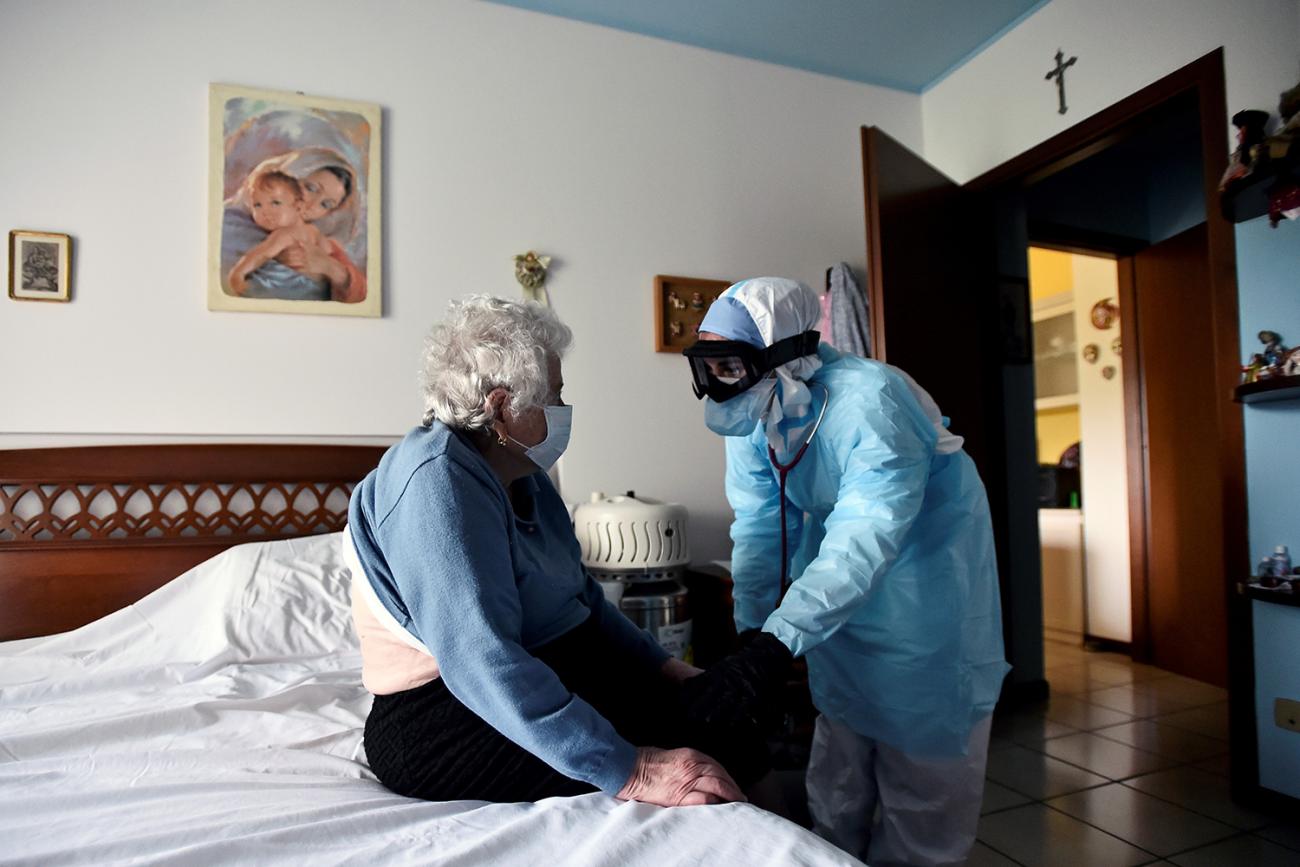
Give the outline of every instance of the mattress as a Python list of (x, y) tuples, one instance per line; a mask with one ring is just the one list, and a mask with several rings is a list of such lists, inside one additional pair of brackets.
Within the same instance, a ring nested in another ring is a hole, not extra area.
[(233, 547), (130, 606), (73, 632), (0, 644), (0, 864), (238, 864), (635, 865), (838, 865), (859, 863), (793, 823), (748, 804), (671, 808), (624, 802), (600, 793), (531, 803), (425, 802), (394, 795), (378, 783), (366, 764), (361, 733), (371, 698), (361, 685), (360, 656), (349, 613), (348, 576), (335, 534)]

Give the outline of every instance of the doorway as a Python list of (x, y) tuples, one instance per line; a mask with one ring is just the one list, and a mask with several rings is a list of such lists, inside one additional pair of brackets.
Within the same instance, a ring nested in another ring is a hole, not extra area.
[(1028, 250), (1034, 355), (1034, 401), (1038, 470), (1038, 521), (1041, 550), (1043, 641), (1128, 651), (1131, 639), (1131, 595), (1127, 462), (1114, 456), (1126, 456), (1126, 402), (1122, 375), (1123, 323), (1118, 304), (1118, 267), (1116, 259), (1033, 246)]
[[(1186, 91), (1144, 112), (1123, 139), (1021, 189), (1029, 242), (1031, 301), (1035, 295), (1035, 262), (1040, 282), (1063, 281), (1072, 292), (1058, 295), (1055, 317), (1048, 298), (1032, 303), (1035, 337), (1063, 320), (1060, 301), (1068, 296), (1076, 346), (1071, 359), (1047, 355), (1035, 340), (1035, 414), (1039, 437), (1040, 476), (1051, 481), (1053, 472), (1043, 469), (1043, 434), (1076, 412), (1091, 441), (1066, 461), (1078, 465), (1084, 643), (1133, 653), (1141, 660), (1201, 681), (1226, 686), (1226, 598), (1222, 591), (1223, 529), (1217, 465), (1201, 444), (1217, 439), (1213, 366), (1203, 364), (1213, 340), (1211, 287), (1203, 272), (1208, 261), (1207, 212), (1199, 103)], [(1062, 595), (1061, 558), (1048, 546), (1044, 574), (1043, 616), (1045, 629), (1060, 624), (1058, 605), (1074, 603), (1076, 594)], [(1068, 534), (1071, 512), (1039, 510), (1040, 537)], [(1058, 397), (1043, 395), (1054, 388), (1052, 362), (1073, 373), (1072, 390)], [(1164, 363), (1173, 346), (1200, 348), (1172, 364)], [(1055, 472), (1063, 485), (1072, 481), (1071, 470)]]

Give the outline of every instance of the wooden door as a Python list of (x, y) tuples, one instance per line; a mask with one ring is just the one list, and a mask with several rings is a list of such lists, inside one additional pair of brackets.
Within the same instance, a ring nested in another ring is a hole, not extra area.
[(1213, 352), (1214, 324), (1206, 224), (1202, 224), (1140, 252), (1120, 264), (1131, 268), (1133, 314), (1128, 317), (1137, 339), (1136, 358), (1141, 385), (1140, 412), (1141, 451), (1129, 450), (1140, 466), (1129, 468), (1135, 483), (1145, 486), (1144, 538), (1135, 540), (1145, 551), (1145, 576), (1134, 571), (1134, 636), (1136, 652), (1146, 649), (1153, 664), (1180, 674), (1219, 685), (1227, 684), (1227, 635), (1224, 519), (1220, 459), (1219, 404), (1226, 399), (1217, 386)]
[(988, 304), (980, 304), (988, 289), (988, 246), (976, 247), (975, 238), (983, 240), (988, 220), (978, 220), (972, 212), (977, 206), (976, 198), (878, 128), (863, 127), (862, 136), (867, 244), (867, 291), (871, 312), (872, 357), (904, 369), (933, 396), (951, 422), (951, 431), (966, 438), (966, 449), (988, 479), (992, 469), (985, 420), (987, 380), (984, 359), (987, 348), (978, 323), (987, 316)]
[(862, 128), (867, 253), (867, 292), (871, 309), (872, 355), (911, 374), (936, 400), (976, 464), (988, 492), (998, 559), (1005, 648), (1013, 669), (1004, 691), (1029, 698), (1044, 696), (1041, 594), (1033, 421), (1032, 413), (1008, 413), (1008, 405), (1032, 406), (1033, 390), (1028, 304), (1026, 242), (1008, 244), (1008, 227), (1025, 232), (1023, 212), (992, 195), (961, 187), (877, 128)]

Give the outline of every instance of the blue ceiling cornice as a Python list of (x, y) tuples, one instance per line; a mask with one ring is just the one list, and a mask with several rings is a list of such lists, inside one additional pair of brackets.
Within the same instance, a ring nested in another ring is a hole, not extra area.
[(489, 0), (498, 3), (867, 84), (920, 94), (946, 77), (1050, 0)]

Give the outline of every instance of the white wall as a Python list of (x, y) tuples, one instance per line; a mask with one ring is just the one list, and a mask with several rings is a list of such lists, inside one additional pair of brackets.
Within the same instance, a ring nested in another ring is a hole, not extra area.
[[(864, 254), (858, 125), (875, 123), (914, 148), (921, 141), (920, 98), (482, 2), (214, 1), (201, 4), (130, 0), (111, 3), (9, 0), (0, 4), (0, 112), (6, 130), (0, 148), (0, 225), (67, 232), (75, 237), (74, 301), (68, 306), (0, 301), (0, 447), (96, 441), (139, 441), (154, 435), (307, 439), (399, 436), (419, 419), (415, 374), (420, 339), (450, 298), (471, 291), (515, 295), (512, 255), (531, 248), (556, 256), (551, 286), (556, 306), (577, 336), (566, 372), (566, 395), (576, 407), (575, 440), (562, 469), (569, 496), (633, 488), (689, 506), (697, 557), (726, 556), (722, 445), (704, 426), (681, 358), (652, 353), (652, 278), (656, 272), (726, 279), (777, 273), (819, 285), (824, 268), (842, 259), (859, 266)], [(208, 313), (204, 298), (207, 85), (223, 82), (380, 103), (385, 111), (384, 319)]]
[[(1094, 365), (1080, 359), (1078, 366), (1081, 446), (1081, 478), (1085, 574), (1086, 630), (1089, 635), (1124, 642), (1131, 641), (1131, 592), (1126, 445), (1122, 358), (1114, 353), (1111, 343), (1122, 334), (1123, 321), (1107, 330), (1096, 329), (1089, 314), (1095, 303), (1107, 298), (1118, 301), (1117, 264), (1114, 260), (1090, 256), (1072, 255), (1076, 342), (1079, 351), (1092, 342), (1099, 346), (1100, 356)], [(1115, 376), (1107, 381), (1102, 375), (1103, 367), (1115, 366)]]
[[(959, 182), (967, 180), (1054, 135), (1220, 46), (1224, 47), (1228, 110), (1259, 107), (1275, 111), (1279, 92), (1296, 83), (1296, 35), (1300, 6), (1297, 0), (1251, 0), (1235, 3), (1205, 0), (1053, 0), (922, 96), (926, 158)], [(1058, 115), (1055, 82), (1045, 80), (1058, 48), (1079, 60), (1066, 71), (1067, 114)], [(1225, 123), (1225, 137), (1233, 132)]]

